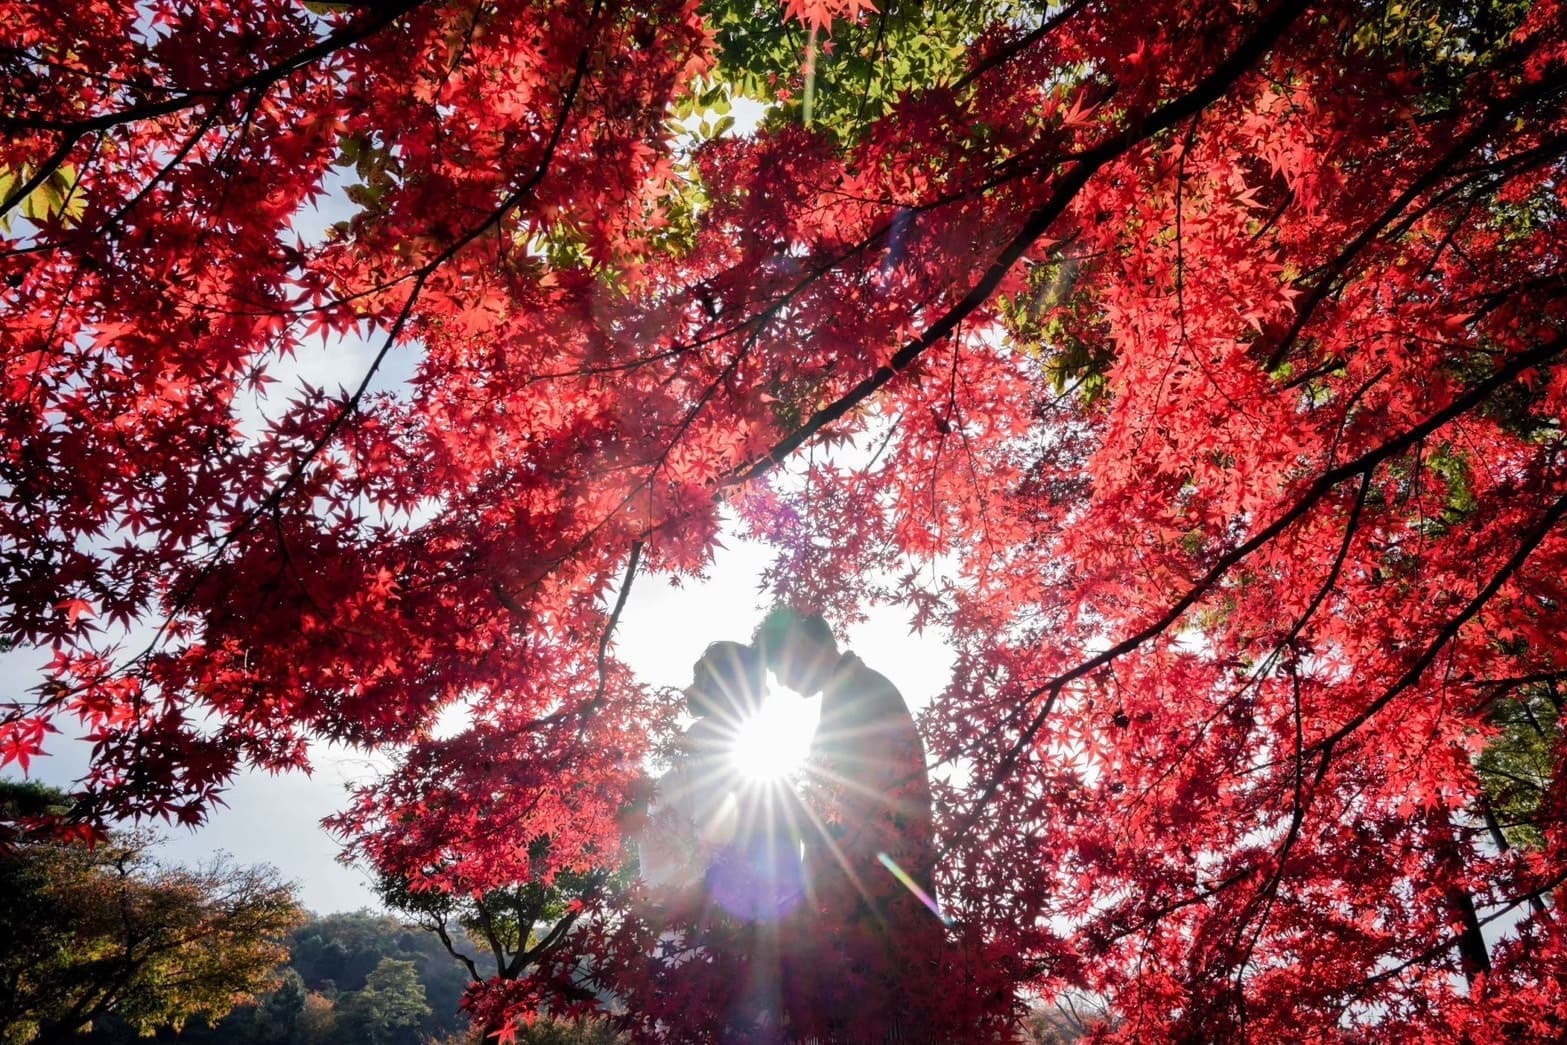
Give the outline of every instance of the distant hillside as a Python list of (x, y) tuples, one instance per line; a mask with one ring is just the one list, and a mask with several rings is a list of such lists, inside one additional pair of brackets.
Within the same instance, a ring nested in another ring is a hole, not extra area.
[(148, 1041), (200, 1045), (329, 1045), (366, 1042), (376, 1045), (411, 1045), (462, 1033), (468, 1026), (457, 1006), (467, 983), (466, 974), (431, 934), (405, 927), (392, 917), (363, 911), (312, 917), (292, 934), (289, 941), (290, 956), (278, 988), (213, 1025), (195, 1019), (180, 1032), (164, 1030), (151, 1039), (139, 1037), (126, 1025), (110, 1019), (75, 1040), (95, 1045), (142, 1045)]

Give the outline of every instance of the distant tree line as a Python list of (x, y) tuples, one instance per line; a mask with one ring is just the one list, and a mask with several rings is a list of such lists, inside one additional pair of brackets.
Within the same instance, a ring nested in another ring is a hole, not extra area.
[[(222, 1018), (192, 1018), (180, 1031), (166, 1026), (150, 1038), (139, 1037), (131, 1026), (112, 1017), (71, 1040), (87, 1045), (139, 1045), (147, 1041), (188, 1045), (458, 1045), (475, 1039), (460, 1003), (470, 977), (430, 931), (409, 927), (392, 916), (363, 911), (309, 917), (287, 937), (288, 960), (277, 969), (277, 987), (237, 1006)], [(621, 1039), (605, 1026), (545, 1021), (518, 1036), (521, 1045), (612, 1045)]]
[(291, 888), (271, 868), (240, 866), (221, 856), (198, 868), (167, 866), (156, 859), (150, 838), (142, 834), (74, 831), (71, 799), (59, 790), (35, 784), (0, 781), (0, 940), (0, 1041), (8, 1045), (48, 1045), (75, 1040), (80, 1031), (112, 1019), (131, 1037), (205, 1018), (221, 1018), (241, 999), (271, 989), (277, 967), (287, 956), (285, 937), (303, 918)]
[[(150, 838), (133, 832), (73, 832), (73, 799), (58, 788), (0, 779), (0, 970), (0, 1045), (131, 1045), (150, 1041), (202, 1045), (413, 1045), (466, 1042), (480, 1037), (461, 1007), (464, 991), (489, 974), (461, 956), (494, 948), (503, 974), (554, 948), (566, 930), (535, 935), (539, 924), (570, 927), (559, 888), (525, 886), (480, 898), (467, 908), (432, 910), (408, 889), (383, 881), (382, 894), (415, 924), (365, 910), (319, 916), (300, 909), (291, 886), (271, 868), (243, 866), (221, 857), (197, 869), (163, 865)], [(545, 1020), (519, 1034), (522, 1045), (608, 1045), (620, 1039), (607, 1025)]]
[[(405, 927), (392, 917), (362, 911), (309, 917), (286, 938), (287, 960), (277, 971), (278, 985), (216, 1019), (193, 1019), (180, 1030), (164, 1027), (151, 1040), (191, 1045), (331, 1045), (349, 1043), (372, 1045), (410, 1045), (462, 1035), (468, 1026), (458, 1007), (468, 977), (430, 934)], [(77, 1040), (98, 1045), (131, 1045), (138, 1040), (134, 1028), (111, 1018)]]

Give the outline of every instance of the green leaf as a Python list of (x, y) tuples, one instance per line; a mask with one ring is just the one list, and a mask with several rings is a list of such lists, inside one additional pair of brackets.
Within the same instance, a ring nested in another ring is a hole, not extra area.
[(56, 212), (64, 223), (71, 225), (78, 225), (86, 209), (86, 195), (80, 184), (79, 172), (75, 166), (70, 164), (63, 164), (51, 175), (50, 182), (58, 185), (60, 203)]
[(60, 209), (62, 198), (50, 179), (46, 180), (24, 199), (21, 206), (23, 216), (35, 222), (46, 221)]

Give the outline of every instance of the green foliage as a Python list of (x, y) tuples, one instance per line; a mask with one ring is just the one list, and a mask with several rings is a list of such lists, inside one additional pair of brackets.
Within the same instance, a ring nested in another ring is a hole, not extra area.
[(1351, 41), (1350, 52), (1363, 58), (1370, 56), (1383, 60), (1397, 59), (1423, 71), (1419, 104), (1430, 111), (1451, 105), (1466, 76), (1475, 69), (1489, 67), (1529, 9), (1529, 0), (1375, 0), (1367, 3), (1367, 15)]
[(572, 1020), (541, 1018), (531, 1026), (522, 1029), (517, 1036), (517, 1045), (622, 1045), (631, 1039), (620, 1033), (607, 1021), (586, 1019), (582, 1020)]
[(370, 974), (382, 959), (389, 957), (407, 958), (404, 945), (405, 930), (394, 919), (364, 911), (333, 914), (311, 920), (297, 930), (291, 940), (291, 964), (309, 988), (334, 993), (345, 993), (362, 989)]
[(297, 1036), (301, 1045), (330, 1045), (340, 1040), (337, 1034), (337, 1016), (333, 1002), (322, 994), (311, 992), (306, 995), (297, 1023)]
[(1561, 741), (1559, 696), (1553, 682), (1524, 688), (1514, 697), (1498, 702), (1491, 717), (1500, 732), (1478, 757), (1477, 767), (1491, 812), (1509, 845), (1520, 848), (1542, 848), (1544, 841), (1539, 818), (1551, 785), (1556, 758), (1555, 749)]
[[(61, 164), (55, 168), (17, 204), (23, 217), (38, 224), (58, 219), (67, 226), (78, 224), (86, 209), (86, 196), (80, 185), (77, 168), (70, 164)], [(32, 178), (35, 172), (24, 164), (20, 169), (11, 170), (0, 168), (0, 202), (4, 201)], [(9, 213), (0, 213), (0, 232), (10, 233)]]
[(432, 1013), (414, 962), (384, 957), (368, 976), (364, 988), (346, 997), (340, 1007), (338, 1023), (345, 1039), (372, 1045), (417, 1045), (421, 1038), (420, 1027)]
[(1071, 256), (1058, 256), (1050, 261), (1032, 266), (1026, 273), (1027, 289), (1015, 295), (999, 299), (1001, 317), (1015, 344), (1038, 359), (1056, 394), (1076, 393), (1085, 404), (1092, 404), (1108, 391), (1106, 373), (1114, 359), (1103, 341), (1088, 343), (1076, 333), (1092, 322), (1093, 305), (1076, 292), (1081, 263)]
[[(346, 135), (340, 140), (337, 165), (352, 167), (360, 180), (345, 189), (346, 197), (366, 214), (384, 214), (384, 197), (402, 178), (401, 164), (389, 149), (365, 135)], [(337, 235), (346, 235), (350, 223), (339, 223), (335, 228)]]
[(285, 971), (281, 982), (271, 993), (259, 1000), (253, 1011), (254, 1032), (251, 1039), (259, 1045), (293, 1045), (300, 1041), (298, 1029), (309, 993), (298, 973), (290, 969)]
[(469, 982), (466, 973), (455, 965), (438, 940), (421, 930), (408, 927), (392, 917), (361, 911), (316, 917), (299, 928), (291, 939), (291, 968), (298, 972), (307, 988), (335, 998), (341, 1007), (353, 993), (365, 988), (372, 972), (387, 958), (414, 963), (432, 1011), (422, 1030), (431, 1035), (446, 1034), (462, 1026), (457, 1005)]
[(830, 38), (811, 41), (801, 24), (786, 17), (783, 4), (757, 4), (752, 0), (712, 0), (702, 6), (705, 18), (716, 30), (721, 56), (718, 78), (728, 89), (714, 92), (719, 98), (730, 92), (771, 103), (770, 122), (806, 122), (846, 141), (858, 135), (870, 122), (888, 112), (904, 94), (957, 80), (966, 70), (967, 44), (995, 20), (1022, 15), (1025, 6), (1003, 0), (966, 0), (952, 4), (885, 1), (880, 12), (854, 23), (841, 20), (833, 25)]
[(1444, 443), (1424, 458), (1424, 466), (1440, 477), (1446, 488), (1445, 502), (1437, 515), (1427, 518), (1423, 522), (1423, 528), (1430, 533), (1442, 533), (1464, 522), (1478, 506), (1474, 493), (1473, 475), (1468, 455), (1458, 448)]
[(25, 818), (48, 816), (63, 816), (69, 812), (73, 804), (71, 797), (61, 789), (34, 781), (7, 780), (0, 780), (0, 822), (8, 823)]
[[(408, 1040), (458, 1039), (468, 1028), (458, 1004), (469, 979), (434, 938), (384, 915), (361, 911), (308, 918), (287, 940), (292, 955), (275, 990), (237, 1008), (219, 1020), (194, 1019), (177, 1034), (167, 1029), (156, 1034), (156, 1041), (193, 1045), (339, 1045), (370, 1040), (362, 1035), (362, 1020), (375, 1010), (385, 1011), (385, 997), (359, 998), (365, 990), (385, 992), (385, 983), (371, 987), (376, 971), (387, 963), (413, 967), (426, 1010)], [(99, 1045), (130, 1045), (139, 1039), (134, 1029), (112, 1018), (101, 1021), (87, 1040)]]
[[(197, 1013), (219, 1018), (245, 997), (266, 990), (286, 953), (281, 941), (300, 916), (290, 888), (269, 868), (247, 868), (220, 861), (201, 869), (168, 868), (154, 862), (144, 839), (114, 838), (93, 848), (28, 840), (0, 858), (0, 938), (10, 942), (0, 954), (0, 1042), (55, 1042), (109, 1014), (141, 1034), (181, 1025)], [(33, 801), (57, 802), (59, 794), (8, 785), (4, 799), (9, 810)]]
[(74, 807), (73, 798), (60, 789), (33, 781), (0, 780), (0, 860), (15, 854), (18, 846), (27, 842), (49, 841), (54, 833), (53, 823), (65, 823)]
[[(406, 881), (383, 874), (377, 887), (387, 905), (413, 917), (422, 928), (434, 935), (476, 982), (493, 976), (513, 981), (526, 975), (541, 962), (570, 945), (570, 932), (584, 904), (602, 889), (623, 889), (635, 875), (635, 865), (629, 852), (622, 854), (621, 866), (614, 874), (600, 869), (586, 872), (560, 871), (547, 881), (532, 880), (470, 896), (446, 892), (411, 889)], [(545, 864), (550, 840), (541, 837), (530, 846), (530, 856), (537, 865)], [(484, 959), (477, 956), (480, 950), (489, 952)]]

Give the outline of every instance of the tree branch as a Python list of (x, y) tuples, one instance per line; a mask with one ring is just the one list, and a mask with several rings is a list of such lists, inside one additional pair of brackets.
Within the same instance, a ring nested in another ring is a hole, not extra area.
[(956, 331), (960, 323), (988, 300), (1012, 267), (1070, 205), (1095, 173), (1150, 137), (1198, 113), (1217, 100), (1266, 54), (1308, 5), (1302, 0), (1287, 0), (1276, 5), (1251, 37), (1194, 89), (1154, 111), (1145, 121), (1132, 125), (1093, 148), (1079, 154), (1048, 200), (1032, 213), (979, 280), (967, 293), (919, 336), (903, 346), (891, 359), (776, 443), (760, 458), (729, 471), (718, 480), (719, 488), (750, 482), (772, 469), (819, 432), (854, 409), (911, 366), (931, 347)]

